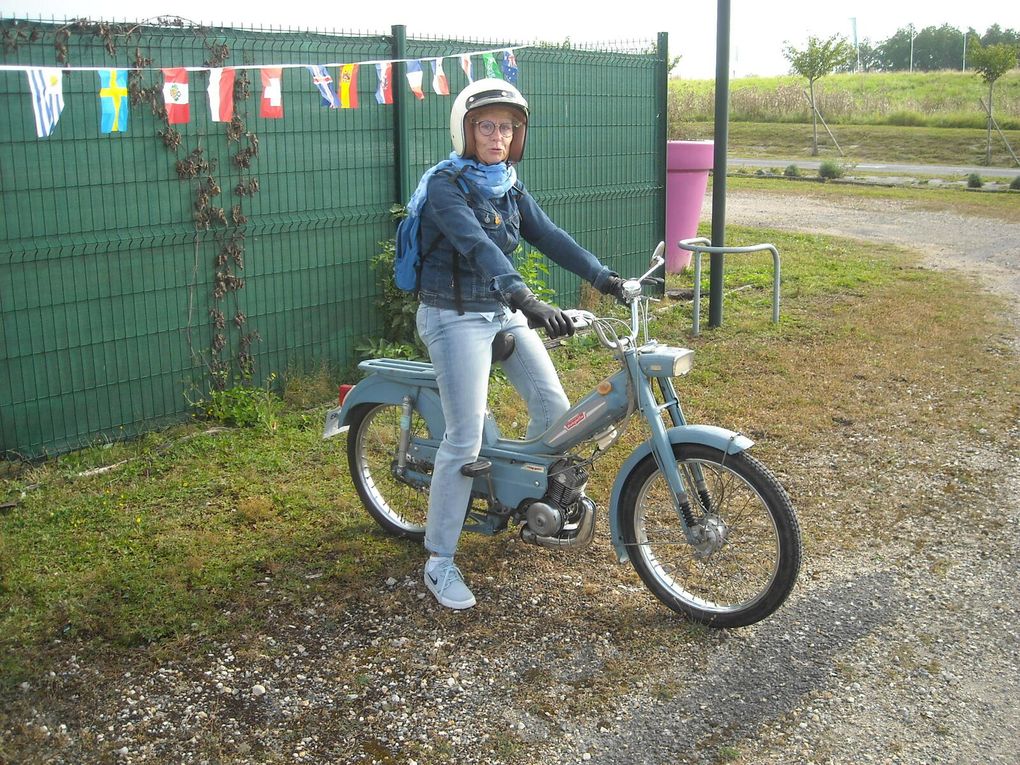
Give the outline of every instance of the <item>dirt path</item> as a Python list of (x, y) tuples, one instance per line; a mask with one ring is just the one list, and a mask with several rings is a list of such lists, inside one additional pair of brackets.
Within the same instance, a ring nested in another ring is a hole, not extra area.
[[(915, 204), (886, 200), (855, 197), (797, 197), (759, 192), (730, 191), (727, 197), (727, 222), (738, 225), (767, 227), (843, 236), (864, 240), (897, 244), (914, 249), (923, 255), (925, 264), (936, 269), (956, 269), (976, 275), (986, 287), (1008, 299), (1015, 322), (1020, 326), (1020, 224), (922, 209)], [(703, 216), (711, 218), (711, 205), (708, 199)]]

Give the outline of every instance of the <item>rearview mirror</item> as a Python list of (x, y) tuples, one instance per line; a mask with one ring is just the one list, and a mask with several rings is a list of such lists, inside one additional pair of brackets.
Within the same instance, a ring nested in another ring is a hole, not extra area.
[(650, 266), (656, 266), (663, 260), (665, 249), (665, 241), (660, 241), (653, 253), (650, 260)]

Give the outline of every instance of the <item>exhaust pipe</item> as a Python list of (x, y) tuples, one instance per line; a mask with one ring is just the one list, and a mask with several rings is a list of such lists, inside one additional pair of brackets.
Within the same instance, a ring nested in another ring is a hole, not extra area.
[(544, 547), (561, 549), (566, 548), (579, 549), (588, 545), (594, 537), (596, 505), (589, 497), (581, 497), (579, 501), (583, 507), (581, 517), (577, 522), (566, 524), (562, 530), (555, 536), (540, 536), (526, 526), (522, 529), (521, 536), (524, 541)]

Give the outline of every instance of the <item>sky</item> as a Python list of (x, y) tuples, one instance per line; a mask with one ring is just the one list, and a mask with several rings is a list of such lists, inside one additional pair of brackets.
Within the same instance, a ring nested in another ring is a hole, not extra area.
[[(561, 0), (488, 0), (460, 5), (435, 3), (428, 0), (348, 3), (212, 2), (199, 0), (0, 0), (0, 16), (38, 19), (86, 17), (95, 20), (131, 21), (165, 15), (180, 16), (196, 23), (386, 33), (395, 24), (405, 24), (409, 38), (420, 35), (487, 40), (589, 42), (630, 40), (655, 41), (658, 32), (668, 32), (670, 56), (683, 56), (672, 75), (695, 79), (714, 78), (717, 3), (710, 0), (667, 2), (660, 0), (631, 0), (599, 10), (597, 2), (565, 2)], [(929, 0), (859, 0), (836, 4), (819, 0), (791, 0), (765, 3), (760, 0), (731, 0), (731, 76), (774, 75), (789, 72), (782, 51), (785, 42), (802, 48), (809, 35), (825, 38), (837, 33), (854, 40), (854, 18), (858, 39), (879, 42), (912, 23), (917, 28), (946, 23), (961, 29), (971, 26), (981, 33), (994, 22), (1005, 28), (1020, 29), (1020, 3), (1015, 0), (973, 0), (968, 3), (933, 2)]]

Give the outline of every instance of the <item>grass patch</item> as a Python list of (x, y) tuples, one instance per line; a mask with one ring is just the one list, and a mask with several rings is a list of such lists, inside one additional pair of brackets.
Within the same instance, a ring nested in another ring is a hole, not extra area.
[[(333, 602), (368, 596), (369, 582), (415, 572), (421, 547), (385, 537), (366, 516), (349, 481), (342, 439), (321, 441), (321, 412), (286, 403), (274, 432), (247, 428), (207, 432), (196, 423), (108, 449), (87, 450), (10, 472), (0, 482), (0, 500), (15, 503), (0, 515), (0, 684), (12, 687), (41, 653), (69, 645), (79, 655), (145, 644), (176, 651), (204, 636), (233, 636), (264, 619), (268, 609), (295, 608), (315, 597)], [(962, 507), (968, 481), (922, 450), (923, 442), (958, 443), (984, 429), (983, 439), (997, 439), (1017, 417), (1020, 376), (991, 298), (976, 299), (955, 276), (920, 270), (912, 256), (897, 249), (819, 236), (734, 228), (727, 235), (732, 244), (774, 240), (784, 256), (783, 315), (780, 326), (770, 324), (771, 260), (768, 254), (731, 259), (726, 270), (725, 325), (691, 338), (689, 303), (660, 304), (654, 331), (658, 339), (698, 349), (694, 372), (678, 384), (691, 421), (723, 424), (756, 438), (755, 453), (782, 476), (795, 500), (812, 556), (874, 543), (873, 530), (891, 528), (903, 514), (931, 513), (951, 486)], [(574, 401), (614, 368), (611, 359), (577, 338), (555, 353), (555, 361)], [(675, 634), (642, 626), (641, 619), (669, 619), (663, 609), (620, 609), (610, 593), (592, 592), (592, 614), (614, 634)], [(644, 436), (636, 419), (620, 447), (599, 464), (588, 491), (604, 499), (619, 464)], [(505, 431), (524, 426), (520, 404), (496, 381), (491, 399)], [(472, 558), (472, 570), (500, 572), (492, 539), (465, 538), (464, 554)], [(612, 693), (615, 681), (607, 676), (584, 693)], [(538, 679), (526, 692), (540, 699), (549, 681)], [(671, 287), (690, 287), (690, 274), (671, 276)], [(609, 565), (601, 548), (588, 562)], [(104, 473), (86, 472), (105, 465), (118, 465)]]

